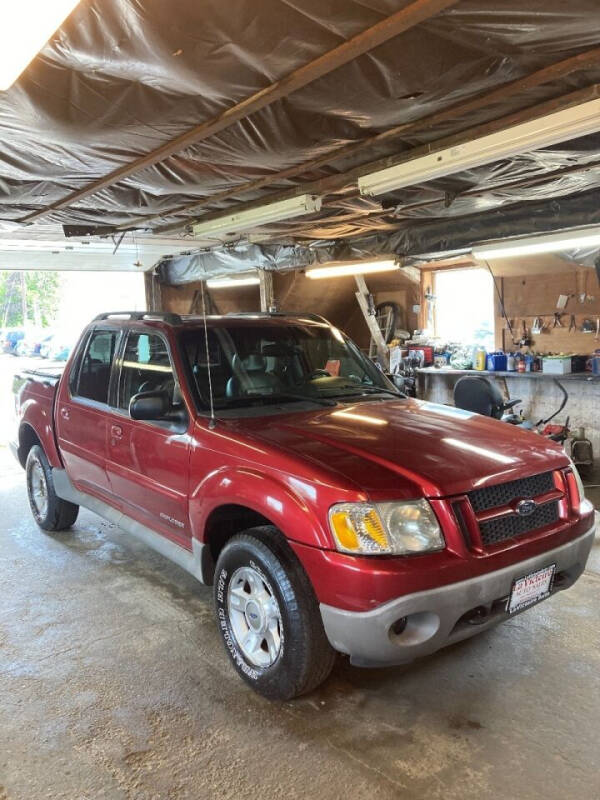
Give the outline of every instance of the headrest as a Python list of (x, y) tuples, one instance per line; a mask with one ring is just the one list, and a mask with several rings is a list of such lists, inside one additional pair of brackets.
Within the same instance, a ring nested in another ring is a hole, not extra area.
[(268, 343), (262, 346), (262, 355), (266, 357), (273, 357), (290, 356), (298, 351), (294, 347), (285, 343)]
[(241, 360), (241, 366), (248, 372), (253, 372), (258, 371), (265, 372), (265, 360), (261, 354), (251, 353)]

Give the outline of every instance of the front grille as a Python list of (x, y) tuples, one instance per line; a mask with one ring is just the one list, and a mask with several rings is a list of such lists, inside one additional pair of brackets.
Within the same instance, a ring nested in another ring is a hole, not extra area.
[(537, 507), (533, 513), (526, 517), (522, 517), (512, 514), (481, 522), (479, 524), (482, 541), (484, 546), (491, 546), (512, 537), (519, 536), (557, 522), (559, 518), (558, 501), (552, 501)]
[[(509, 505), (513, 501), (518, 499), (531, 498), (553, 491), (555, 488), (552, 471), (525, 478), (474, 490), (467, 495), (476, 514), (493, 508)], [(529, 517), (521, 519), (532, 519)]]

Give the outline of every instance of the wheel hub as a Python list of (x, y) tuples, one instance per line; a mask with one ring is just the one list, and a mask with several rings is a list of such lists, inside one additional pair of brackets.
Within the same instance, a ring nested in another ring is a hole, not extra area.
[(245, 615), (248, 626), (250, 628), (257, 631), (261, 631), (264, 626), (264, 617), (257, 603), (253, 601), (247, 601), (245, 609)]
[(269, 585), (259, 572), (250, 566), (237, 569), (232, 575), (228, 589), (227, 608), (230, 623), (238, 645), (244, 656), (248, 661), (256, 666), (265, 667), (271, 666), (277, 659), (280, 653), (282, 635), (280, 610), (276, 599)]
[(48, 502), (48, 494), (45, 474), (41, 464), (36, 460), (32, 467), (30, 475), (30, 494), (32, 502), (38, 515), (43, 518), (47, 512)]

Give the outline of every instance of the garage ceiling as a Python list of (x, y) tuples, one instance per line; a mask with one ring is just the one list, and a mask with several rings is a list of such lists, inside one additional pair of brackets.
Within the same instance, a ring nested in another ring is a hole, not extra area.
[[(172, 251), (202, 245), (219, 254), (222, 239), (191, 243), (185, 234), (188, 223), (310, 191), (324, 196), (320, 213), (248, 232), (255, 246), (326, 247), (320, 261), (346, 250), (419, 254), (432, 247), (460, 250), (462, 238), (491, 238), (485, 220), (504, 235), (548, 227), (559, 219), (595, 222), (600, 195), (600, 138), (596, 134), (368, 200), (359, 196), (355, 178), (378, 164), (407, 158), (600, 96), (600, 5), (594, 0), (443, 0), (187, 0), (84, 0), (12, 88), (0, 96), (0, 219), (9, 223), (13, 238), (62, 240), (61, 225), (76, 226), (69, 258), (82, 247), (85, 233), (103, 234), (100, 258), (115, 247), (111, 235), (134, 229), (121, 243), (123, 263), (146, 262)], [(218, 257), (204, 265), (207, 273), (220, 271)], [(278, 256), (268, 256), (264, 266), (279, 267)], [(131, 257), (147, 246), (144, 258)]]

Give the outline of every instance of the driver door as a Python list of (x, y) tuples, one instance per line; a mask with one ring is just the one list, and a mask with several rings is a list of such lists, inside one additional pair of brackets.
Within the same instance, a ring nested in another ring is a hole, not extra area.
[(132, 420), (128, 411), (131, 398), (137, 393), (145, 391), (166, 391), (174, 405), (181, 403), (178, 385), (173, 368), (167, 341), (162, 335), (131, 330), (128, 334), (122, 358), (118, 367), (119, 374), (113, 407), (109, 414), (107, 436), (107, 471), (114, 502), (125, 514), (182, 545), (191, 548), (191, 535), (188, 511), (189, 451), (188, 421), (184, 423)]

